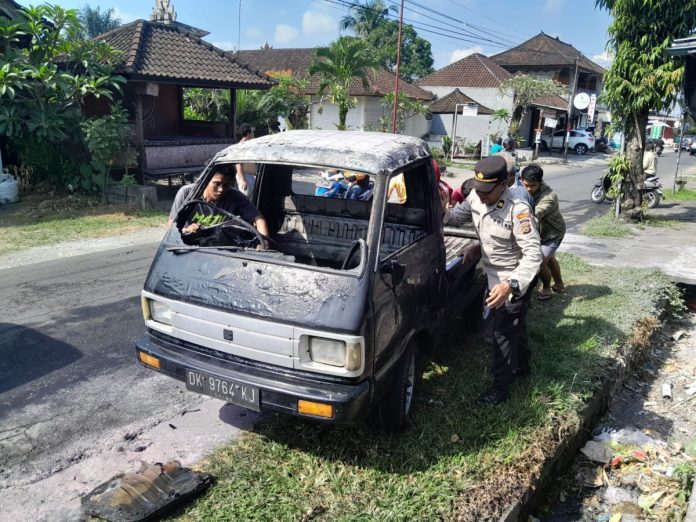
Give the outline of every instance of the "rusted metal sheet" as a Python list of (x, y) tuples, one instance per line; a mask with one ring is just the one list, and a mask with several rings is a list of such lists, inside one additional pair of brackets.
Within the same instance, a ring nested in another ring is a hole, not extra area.
[(163, 515), (202, 492), (212, 483), (211, 476), (182, 467), (178, 461), (171, 461), (164, 464), (151, 464), (141, 461), (141, 467), (137, 472), (118, 475), (94, 489), (80, 501), (85, 515), (95, 516), (113, 522), (132, 522), (159, 519)]

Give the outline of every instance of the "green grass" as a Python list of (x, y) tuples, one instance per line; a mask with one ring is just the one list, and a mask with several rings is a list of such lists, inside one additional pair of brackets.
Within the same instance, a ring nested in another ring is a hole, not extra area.
[(610, 237), (615, 238), (631, 236), (633, 233), (630, 226), (621, 220), (617, 220), (614, 216), (613, 210), (610, 210), (605, 213), (589, 220), (582, 225), (582, 234), (592, 237)]
[(140, 229), (166, 224), (167, 214), (157, 211), (140, 211), (126, 205), (104, 205), (94, 200), (77, 196), (55, 199), (32, 196), (7, 208), (0, 216), (0, 255), (27, 249), (32, 247), (49, 245), (64, 241), (95, 238), (129, 233)]
[(689, 189), (685, 188), (674, 193), (672, 193), (671, 189), (665, 191), (665, 200), (672, 201), (692, 201), (696, 200), (696, 191)]
[(389, 436), (368, 425), (345, 428), (318, 425), (283, 416), (269, 416), (252, 431), (211, 456), (206, 466), (218, 481), (207, 494), (177, 516), (185, 520), (427, 520), (451, 519), (476, 520), (498, 518), (499, 510), (523, 490), (529, 477), (558, 443), (560, 434), (577, 429), (581, 407), (611, 374), (618, 352), (638, 319), (655, 314), (657, 300), (672, 288), (664, 276), (649, 270), (592, 268), (572, 255), (559, 255), (568, 292), (543, 303), (535, 300), (527, 319), (533, 356), (532, 376), (514, 387), (509, 402), (498, 408), (480, 407), (474, 400), (489, 384), (489, 331), (465, 339), (453, 323), (453, 334), (426, 373), (416, 408), (415, 424), (402, 436)]

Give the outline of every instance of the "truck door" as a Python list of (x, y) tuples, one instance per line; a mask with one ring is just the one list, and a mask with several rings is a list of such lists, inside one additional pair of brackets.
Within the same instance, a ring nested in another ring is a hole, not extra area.
[(380, 245), (377, 272), (374, 279), (373, 294), (375, 349), (375, 375), (399, 354), (413, 333), (432, 324), (444, 307), (445, 262), (441, 228), (435, 225), (434, 207), (437, 191), (434, 174), (426, 161), (391, 177), (389, 181)]

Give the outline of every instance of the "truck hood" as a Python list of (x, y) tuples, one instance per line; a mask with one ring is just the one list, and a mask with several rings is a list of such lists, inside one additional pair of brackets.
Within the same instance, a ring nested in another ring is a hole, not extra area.
[(191, 251), (179, 254), (166, 250), (164, 243), (158, 251), (145, 283), (145, 290), (164, 297), (235, 313), (269, 319), (274, 321), (311, 328), (324, 329), (353, 333), (360, 329), (365, 310), (368, 278), (322, 272), (299, 266), (295, 267), (268, 262), (259, 257), (259, 261), (208, 252)]

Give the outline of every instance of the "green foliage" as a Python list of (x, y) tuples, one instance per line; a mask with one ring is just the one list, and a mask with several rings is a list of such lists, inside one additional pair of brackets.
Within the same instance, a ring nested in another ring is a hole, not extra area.
[[(512, 118), (509, 113), (504, 117), (509, 119), (503, 121), (510, 122), (509, 133), (512, 135), (517, 134), (520, 125), (526, 113), (531, 106), (535, 98), (542, 96), (558, 95), (561, 96), (567, 94), (567, 87), (560, 83), (553, 80), (540, 80), (528, 75), (518, 75), (504, 81), (500, 85), (499, 92), (504, 95), (511, 95), (513, 98), (513, 113)], [(504, 115), (502, 112), (498, 111), (500, 120)]]
[(364, 4), (353, 4), (349, 9), (349, 14), (343, 17), (339, 23), (339, 30), (351, 29), (357, 36), (363, 37), (367, 37), (370, 33), (387, 20), (389, 11), (397, 12), (396, 6), (392, 5), (387, 6), (383, 0), (366, 0)]
[(442, 151), (445, 156), (445, 157), (449, 157), (450, 153), (451, 153), (453, 141), (451, 137), (446, 135), (444, 136), (443, 136), (441, 141), (442, 145)]
[(684, 69), (682, 60), (668, 56), (665, 51), (674, 39), (688, 36), (696, 25), (696, 0), (596, 0), (595, 5), (610, 11), (613, 21), (609, 29), (609, 49), (615, 57), (604, 77), (602, 99), (612, 113), (612, 117), (622, 123), (625, 129), (626, 148), (630, 163), (630, 173), (625, 181), (626, 189), (621, 207), (631, 211), (630, 217), (639, 217), (641, 213), (641, 186), (644, 178), (642, 163), (643, 140), (650, 110), (670, 107), (677, 98), (681, 85)]
[(289, 129), (306, 129), (307, 121), (306, 117), (310, 106), (308, 96), (304, 95), (310, 84), (310, 80), (293, 78), (291, 71), (269, 74), (278, 82), (271, 89), (262, 93), (258, 101), (257, 110), (267, 118), (277, 122), (278, 117), (284, 118)]
[(373, 54), (373, 50), (361, 39), (353, 37), (342, 37), (325, 47), (316, 49), (314, 58), (309, 68), (309, 75), (319, 74), (321, 78), (317, 95), (322, 96), (322, 103), (327, 99), (333, 104), (338, 105), (339, 121), (336, 126), (340, 130), (346, 130), (346, 118), (348, 111), (355, 106), (356, 100), (350, 94), (349, 89), (354, 79), (360, 80), (365, 88), (369, 88), (368, 77), (368, 70), (374, 68), (378, 65)]
[(88, 38), (92, 38), (121, 26), (121, 20), (114, 15), (114, 9), (110, 8), (102, 12), (99, 7), (93, 8), (86, 4), (79, 12), (79, 18), (83, 28), (83, 37)]
[[(127, 166), (135, 160), (135, 152), (131, 145), (133, 130), (129, 124), (126, 110), (119, 104), (114, 104), (110, 114), (102, 117), (87, 119), (80, 124), (84, 139), (91, 156), (90, 166), (84, 165), (81, 167), (82, 179), (82, 188), (86, 191), (94, 191), (96, 183), (100, 183), (106, 200), (107, 182), (110, 170), (114, 165), (118, 164)], [(96, 172), (90, 175), (90, 167)]]
[[(417, 115), (426, 115), (430, 112), (428, 106), (421, 101), (408, 98), (403, 92), (398, 99), (397, 105), (396, 132), (402, 134), (405, 130), (406, 121), (410, 118)], [(380, 118), (378, 127), (380, 132), (391, 132), (392, 126), (393, 107), (395, 95), (392, 92), (385, 95), (382, 102), (384, 110), (384, 115)]]
[(231, 109), (230, 102), (230, 91), (225, 89), (211, 89), (195, 87), (183, 88), (184, 119), (189, 120), (213, 122), (222, 122), (229, 121), (229, 117)]
[[(430, 42), (419, 36), (411, 25), (403, 24), (402, 32), (400, 66), (400, 77), (413, 81), (428, 75), (433, 72), (433, 60)], [(386, 20), (364, 37), (366, 42), (372, 47), (376, 60), (390, 71), (395, 72), (398, 35), (398, 22), (393, 20)]]
[[(0, 132), (8, 137), (10, 145), (34, 172), (33, 180), (38, 185), (55, 184), (62, 189), (77, 169), (70, 174), (66, 172), (68, 164), (72, 169), (80, 156), (79, 127), (84, 101), (89, 97), (113, 99), (113, 94), (118, 92), (125, 79), (113, 73), (122, 55), (103, 42), (80, 39), (82, 29), (76, 11), (50, 5), (25, 8), (25, 20), (0, 23), (0, 46), (3, 52), (0, 64)], [(45, 160), (47, 150), (56, 155), (49, 161)], [(20, 37), (25, 45), (18, 46)]]
[(630, 174), (630, 163), (628, 157), (624, 154), (616, 154), (611, 157), (608, 163), (607, 173), (608, 173), (611, 181), (611, 185), (608, 191), (608, 196), (612, 198), (616, 198), (618, 194), (618, 190), (623, 184)]

